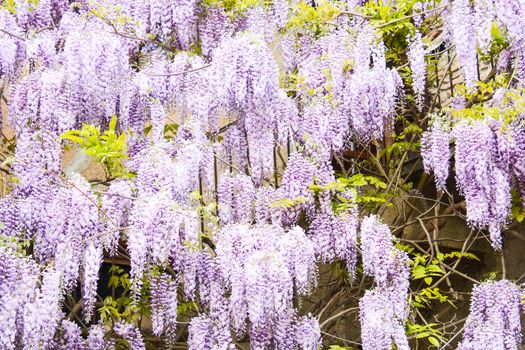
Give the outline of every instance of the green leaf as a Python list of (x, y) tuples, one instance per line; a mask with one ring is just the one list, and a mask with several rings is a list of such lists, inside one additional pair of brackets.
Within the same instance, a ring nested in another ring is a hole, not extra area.
[(430, 343), (434, 346), (439, 347), (440, 343), (438, 339), (432, 336), (430, 336), (427, 338)]
[(111, 121), (110, 119), (109, 128), (110, 131), (114, 131), (116, 127), (117, 119), (116, 115), (113, 115)]
[(433, 279), (432, 277), (428, 277), (424, 278), (425, 283), (428, 285), (430, 285), (432, 283)]
[(425, 267), (421, 265), (416, 265), (412, 270), (412, 275), (414, 279), (419, 279), (424, 278), (427, 276)]

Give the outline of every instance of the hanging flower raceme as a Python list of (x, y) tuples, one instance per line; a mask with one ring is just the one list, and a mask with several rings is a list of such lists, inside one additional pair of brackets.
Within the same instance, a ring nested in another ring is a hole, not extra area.
[(131, 262), (131, 275), (133, 279), (133, 289), (136, 294), (140, 292), (141, 280), (145, 269), (153, 264), (165, 265), (170, 257), (177, 259), (183, 249), (188, 249), (182, 245), (186, 242), (192, 244), (198, 243), (199, 222), (195, 212), (186, 211), (165, 192), (155, 193), (141, 196), (136, 200), (130, 215), (130, 227), (128, 231), (127, 244), (129, 250)]
[(391, 234), (387, 225), (380, 223), (376, 217), (372, 215), (363, 219), (361, 226), (361, 248), (363, 256), (363, 266), (364, 274), (373, 277), (377, 287), (366, 292), (360, 302), (360, 316), (362, 331), (363, 348), (367, 350), (378, 349), (390, 350), (393, 341), (399, 349), (409, 349), (407, 337), (405, 331), (405, 324), (407, 316), (409, 277), (408, 254), (394, 247)]
[(20, 59), (24, 49), (22, 41), (14, 36), (21, 37), (21, 30), (16, 22), (15, 17), (9, 13), (7, 9), (0, 9), (0, 28), (1, 28), (11, 34), (11, 35), (4, 32), (0, 32), (0, 78), (6, 77), (12, 77), (18, 69), (21, 64)]
[[(74, 173), (69, 180), (60, 186), (55, 194), (46, 205), (45, 217), (43, 219), (39, 233), (35, 238), (35, 253), (44, 261), (48, 261), (52, 259), (59, 253), (58, 247), (62, 243), (70, 247), (74, 253), (75, 259), (80, 259), (89, 240), (97, 240), (97, 235), (100, 231), (100, 218), (98, 210), (98, 201), (87, 180), (78, 174)], [(62, 269), (66, 267), (60, 266), (56, 267)], [(69, 276), (73, 279), (74, 276)]]
[(450, 143), (452, 136), (450, 123), (446, 116), (436, 115), (432, 118), (430, 128), (422, 135), (421, 144), (421, 152), (425, 172), (430, 173), (433, 171), (436, 185), (439, 190), (443, 190), (446, 186), (446, 182), (448, 178), (450, 169)]
[(229, 37), (233, 34), (233, 25), (223, 9), (221, 8), (209, 8), (203, 21), (199, 26), (199, 31), (202, 50), (202, 54), (205, 56), (210, 56), (215, 48), (225, 39)]
[(421, 111), (423, 108), (424, 96), (426, 80), (426, 74), (425, 51), (423, 45), (421, 34), (420, 32), (417, 32), (412, 39), (409, 38), (410, 42), (409, 49), (407, 54), (410, 62), (410, 66), (412, 75), (412, 87), (416, 97), (416, 102), (417, 108)]
[(246, 32), (223, 41), (213, 54), (212, 69), (214, 73), (216, 85), (216, 93), (220, 103), (232, 109), (239, 110), (248, 110), (257, 105), (262, 106), (270, 104), (277, 93), (279, 85), (279, 72), (277, 64), (273, 58), (270, 49), (258, 35)]
[(38, 280), (38, 267), (34, 260), (25, 257), (19, 256), (14, 249), (2, 246), (0, 249), (0, 332), (0, 348), (8, 350), (14, 350), (21, 340), (23, 336), (23, 325), (16, 321), (23, 319), (26, 305), (30, 304), (34, 295)]
[(82, 289), (83, 309), (85, 318), (88, 322), (91, 320), (95, 307), (95, 303), (97, 295), (98, 276), (100, 267), (102, 263), (102, 247), (96, 246), (94, 242), (89, 242), (83, 258), (82, 281)]
[(486, 53), (489, 51), (492, 39), (492, 35), (493, 23), (496, 18), (496, 13), (494, 5), (494, 1), (480, 0), (475, 0), (474, 2), (475, 22), (477, 29), (476, 33), (478, 46), (482, 53)]
[[(117, 112), (119, 98), (131, 80), (129, 63), (129, 54), (123, 41), (120, 37), (110, 34), (102, 28), (92, 25), (83, 31), (79, 30), (69, 32), (65, 38), (63, 57), (64, 75), (67, 87), (65, 95), (69, 100), (68, 112), (72, 114), (77, 122), (104, 124), (108, 122), (111, 115)], [(104, 51), (104, 55), (99, 54)]]
[(62, 294), (61, 283), (62, 272), (52, 269), (48, 269), (43, 273), (41, 288), (33, 291), (35, 293), (32, 301), (26, 304), (24, 308), (23, 323), (23, 337), (24, 349), (35, 349), (47, 348), (51, 342), (61, 318), (63, 317), (61, 309)]
[[(386, 67), (385, 53), (383, 44), (373, 45), (372, 40), (375, 36), (370, 36), (367, 31), (363, 31), (364, 38), (358, 38), (355, 48), (357, 54), (354, 71), (345, 84), (345, 93), (346, 98), (343, 103), (343, 112), (349, 115), (352, 129), (362, 141), (368, 141), (373, 138), (382, 139), (385, 131), (385, 126), (389, 130), (393, 121), (396, 106), (402, 90), (402, 81), (397, 71)], [(372, 59), (373, 64), (370, 68), (370, 59)]]
[(478, 76), (477, 70), (478, 65), (477, 61), (476, 23), (474, 13), (470, 5), (470, 0), (458, 0), (452, 2), (452, 6), (448, 20), (452, 43), (455, 45), (457, 57), (462, 67), (463, 75), (467, 88), (474, 89), (477, 84)]
[(131, 324), (126, 323), (122, 322), (115, 323), (114, 329), (116, 334), (124, 338), (129, 344), (131, 350), (146, 350), (143, 337), (139, 329)]
[(462, 340), (457, 349), (459, 350), (497, 349), (514, 350), (519, 350), (522, 338), (521, 329), (520, 313), (523, 290), (515, 284), (507, 280), (501, 280), (499, 281), (488, 281), (474, 287), (471, 298), (470, 313), (466, 321), (466, 325)]
[(112, 183), (106, 192), (101, 196), (102, 206), (101, 210), (104, 227), (104, 234), (99, 237), (104, 246), (111, 254), (115, 254), (117, 251), (121, 231), (125, 229), (129, 223), (129, 217), (133, 202), (132, 183), (127, 180), (117, 180)]
[(166, 340), (169, 342), (173, 340), (175, 335), (176, 323), (178, 311), (177, 306), (178, 306), (177, 291), (179, 283), (178, 282), (178, 276), (174, 278), (166, 273), (160, 273), (159, 275), (153, 276), (149, 279), (150, 287), (151, 308), (152, 312), (152, 329), (154, 334), (158, 336), (165, 333), (168, 339)]
[(294, 225), (297, 221), (302, 210), (312, 210), (313, 202), (313, 191), (308, 187), (314, 183), (314, 176), (316, 172), (315, 165), (299, 153), (292, 153), (289, 158), (287, 166), (283, 176), (281, 187), (277, 191), (281, 201), (291, 201), (292, 205), (284, 203), (284, 207), (282, 211), (282, 221), (284, 225)]
[(496, 248), (501, 248), (501, 227), (506, 224), (510, 212), (511, 202), (510, 188), (511, 182), (509, 164), (507, 160), (501, 158), (502, 150), (506, 137), (498, 137), (502, 126), (498, 121), (491, 119), (474, 121), (462, 120), (455, 125), (453, 132), (456, 140), (455, 159), (456, 182), (461, 194), (465, 196), (467, 211), (467, 219), (470, 225), (482, 228), (489, 227), (492, 245)]
[(361, 329), (361, 342), (364, 350), (391, 350), (393, 342), (398, 350), (408, 350), (410, 349), (405, 331), (405, 327), (404, 320), (400, 319), (393, 306), (393, 301), (389, 299), (388, 295), (378, 289), (374, 290), (367, 290), (359, 302)]
[(57, 70), (49, 69), (34, 72), (15, 83), (12, 89), (13, 99), (14, 100), (9, 109), (9, 123), (19, 134), (28, 128), (34, 131), (38, 129), (58, 135), (53, 137), (55, 139), (65, 131), (72, 128), (75, 124), (76, 120), (70, 109), (70, 104), (67, 99), (66, 86), (63, 69)]
[[(283, 317), (293, 323), (295, 312), (292, 301), (294, 287), (300, 293), (307, 293), (314, 284), (317, 270), (315, 266), (315, 253), (313, 244), (306, 236), (303, 230), (297, 227), (286, 231), (279, 226), (265, 225), (250, 227), (246, 225), (230, 225), (222, 229), (218, 234), (216, 252), (221, 273), (227, 286), (232, 291), (229, 300), (231, 311), (232, 323), (236, 331), (243, 333), (247, 319), (251, 322), (250, 334), (261, 347), (267, 348), (279, 341), (279, 329)], [(296, 250), (298, 245), (302, 247), (300, 255)]]
[[(34, 130), (30, 128), (24, 128), (18, 136), (14, 159), (14, 172), (19, 181), (15, 192), (16, 196), (24, 198), (30, 197), (33, 199), (27, 202), (25, 214), (30, 214), (44, 208), (37, 205), (39, 203), (44, 203), (44, 198), (48, 201), (50, 196), (56, 188), (52, 184), (56, 182), (56, 178), (60, 173), (60, 165), (61, 149), (60, 142), (57, 140), (58, 134), (44, 130)], [(31, 223), (35, 224), (39, 220), (37, 214), (26, 220), (26, 225), (33, 227)]]
[(301, 101), (304, 105), (296, 132), (297, 136), (304, 142), (309, 152), (322, 154), (332, 151), (342, 151), (349, 135), (349, 124), (348, 113), (341, 109), (347, 97), (344, 88), (347, 78), (348, 59), (352, 54), (353, 45), (355, 40), (345, 31), (335, 31), (317, 41), (297, 59), (298, 71), (298, 89), (297, 94), (301, 97)]
[[(279, 92), (279, 69), (268, 46), (260, 36), (249, 32), (245, 32), (223, 41), (214, 52), (210, 74), (213, 78), (213, 87), (217, 103), (227, 108), (229, 112), (236, 113), (238, 117), (237, 126), (240, 133), (244, 133), (249, 149), (242, 151), (249, 156), (251, 175), (256, 182), (260, 182), (262, 178), (269, 177), (273, 169), (273, 159), (272, 155), (276, 134), (278, 134), (277, 125), (284, 129), (290, 117), (281, 113), (275, 109), (275, 103), (286, 105), (286, 100)], [(286, 124), (276, 119), (286, 117)]]
[(347, 270), (352, 278), (355, 273), (355, 269), (357, 261), (357, 229), (358, 223), (357, 210), (351, 209), (350, 211), (341, 213), (337, 216), (332, 213), (319, 213), (310, 225), (309, 232), (316, 248), (316, 252), (324, 263), (331, 263), (336, 259), (340, 259), (346, 262)]
[(249, 176), (243, 175), (230, 176), (225, 174), (220, 177), (219, 180), (217, 192), (217, 196), (219, 208), (219, 216), (222, 224), (242, 223), (246, 224), (252, 221), (253, 204), (255, 199), (255, 189), (252, 180)]

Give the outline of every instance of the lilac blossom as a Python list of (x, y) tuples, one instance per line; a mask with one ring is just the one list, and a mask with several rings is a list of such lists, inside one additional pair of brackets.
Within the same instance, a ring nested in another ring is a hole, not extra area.
[(82, 275), (83, 275), (82, 294), (85, 320), (90, 321), (95, 307), (95, 303), (97, 295), (98, 277), (99, 270), (102, 263), (102, 251), (101, 247), (97, 247), (93, 242), (90, 242), (85, 250)]
[(412, 74), (412, 86), (416, 96), (416, 104), (419, 110), (422, 110), (423, 107), (426, 78), (426, 73), (425, 52), (420, 32), (417, 32), (412, 39), (409, 46), (409, 50), (407, 54), (410, 62), (410, 66)]
[(410, 349), (406, 335), (405, 330), (404, 318), (400, 318), (393, 307), (393, 302), (389, 299), (388, 294), (383, 293), (380, 289), (366, 291), (359, 303), (361, 328), (361, 342), (364, 350), (391, 350), (393, 342), (398, 350), (406, 350)]
[(496, 248), (501, 248), (501, 227), (505, 225), (510, 211), (511, 202), (510, 187), (509, 164), (502, 163), (498, 164), (499, 155), (493, 153), (497, 148), (497, 136), (501, 127), (496, 121), (482, 120), (476, 121), (462, 120), (456, 124), (453, 131), (456, 141), (455, 164), (457, 186), (461, 194), (465, 196), (467, 211), (467, 220), (470, 225), (482, 228), (489, 228), (492, 245)]
[(518, 350), (522, 340), (520, 315), (521, 303), (523, 290), (515, 284), (507, 280), (501, 280), (499, 281), (488, 281), (474, 287), (471, 298), (470, 313), (467, 319), (462, 342), (458, 345), (458, 350), (474, 350), (484, 348), (512, 350)]
[(292, 153), (289, 158), (287, 166), (283, 176), (281, 187), (279, 189), (279, 196), (283, 199), (287, 199), (293, 201), (294, 205), (290, 208), (283, 209), (284, 213), (283, 218), (283, 223), (286, 225), (291, 225), (296, 222), (301, 211), (306, 209), (313, 204), (313, 191), (308, 187), (314, 183), (314, 175), (316, 171), (315, 165), (299, 153)]
[(449, 175), (450, 161), (450, 154), (451, 128), (446, 116), (435, 115), (432, 120), (430, 128), (422, 135), (421, 144), (421, 151), (425, 172), (429, 173), (434, 172), (436, 187), (440, 190), (444, 189)]
[(175, 336), (176, 323), (178, 310), (177, 290), (179, 285), (177, 277), (173, 278), (165, 273), (161, 273), (160, 275), (152, 277), (150, 280), (150, 293), (152, 313), (152, 325), (153, 333), (158, 336), (164, 333), (171, 339)]
[(478, 77), (477, 70), (476, 33), (476, 26), (475, 16), (468, 0), (457, 0), (452, 3), (449, 21), (450, 28), (448, 29), (451, 34), (451, 40), (454, 44), (456, 48), (456, 53), (458, 58), (461, 63), (465, 83), (468, 89), (473, 89), (477, 84)]
[(121, 322), (115, 323), (114, 329), (116, 334), (124, 338), (129, 344), (131, 350), (145, 350), (145, 346), (142, 334), (141, 334), (140, 330), (133, 325), (128, 323)]
[(219, 209), (219, 215), (220, 219), (223, 224), (234, 223), (250, 223), (252, 220), (252, 209), (255, 197), (255, 188), (251, 179), (249, 176), (243, 175), (229, 176), (225, 174), (219, 180), (217, 194)]

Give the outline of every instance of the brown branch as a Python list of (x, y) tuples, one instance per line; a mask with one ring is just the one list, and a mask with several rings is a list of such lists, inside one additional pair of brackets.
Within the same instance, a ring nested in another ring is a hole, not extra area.
[(6, 34), (19, 40), (23, 41), (27, 40), (25, 38), (13, 33), (6, 30), (2, 28), (0, 28), (0, 32), (2, 32)]
[(207, 68), (211, 66), (211, 64), (209, 64), (196, 68), (184, 71), (172, 73), (155, 73), (148, 74), (146, 75), (150, 76), (166, 77), (183, 75), (190, 73), (202, 70)]

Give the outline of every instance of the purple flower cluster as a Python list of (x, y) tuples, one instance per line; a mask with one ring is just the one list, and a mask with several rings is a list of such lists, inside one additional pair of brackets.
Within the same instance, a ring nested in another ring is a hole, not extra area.
[(219, 217), (222, 224), (242, 223), (244, 224), (252, 222), (252, 215), (255, 196), (255, 189), (252, 180), (249, 176), (243, 175), (230, 176), (226, 174), (221, 176), (218, 184), (217, 195), (219, 210)]
[(409, 46), (409, 50), (407, 54), (410, 62), (410, 66), (412, 75), (412, 85), (416, 98), (416, 104), (420, 112), (423, 108), (424, 97), (426, 78), (426, 74), (425, 51), (423, 45), (421, 34), (420, 32), (417, 32), (411, 40), (411, 42)]
[(368, 350), (391, 350), (393, 342), (398, 350), (406, 350), (410, 349), (406, 335), (404, 319), (400, 319), (393, 306), (393, 301), (389, 299), (388, 294), (383, 293), (379, 290), (368, 290), (359, 302), (361, 329), (361, 338), (363, 349)]
[[(17, 70), (20, 63), (20, 55), (22, 51), (22, 42), (11, 36), (0, 31), (0, 77), (5, 76), (13, 76)], [(0, 9), (0, 27), (12, 34), (20, 36), (22, 32), (18, 26), (15, 18), (5, 9)]]
[(474, 287), (471, 298), (470, 313), (467, 319), (462, 342), (458, 345), (458, 350), (499, 349), (512, 350), (516, 350), (520, 348), (522, 338), (520, 314), (523, 290), (515, 284), (507, 280), (502, 280), (498, 281), (488, 281)]
[(357, 261), (357, 228), (358, 224), (357, 213), (355, 210), (354, 212), (346, 213), (337, 216), (332, 213), (319, 213), (312, 222), (309, 229), (309, 232), (316, 248), (316, 252), (319, 256), (320, 260), (326, 263), (332, 262), (336, 259), (344, 260), (348, 271), (353, 278)]
[(124, 322), (120, 322), (116, 323), (114, 327), (115, 333), (125, 339), (129, 344), (130, 350), (146, 350), (143, 337), (139, 329), (132, 325)]
[[(332, 208), (335, 191), (314, 192), (309, 186), (335, 182), (332, 154), (344, 151), (353, 136), (362, 142), (381, 138), (388, 131), (403, 93), (399, 73), (387, 65), (384, 46), (373, 27), (342, 14), (326, 31), (289, 30), (290, 2), (283, 0), (249, 7), (233, 21), (223, 5), (189, 0), (80, 2), (74, 6), (65, 0), (14, 1), (14, 13), (0, 9), (0, 78), (8, 105), (8, 121), (17, 133), (13, 168), (17, 182), (0, 202), (0, 235), (8, 237), (0, 246), (0, 349), (111, 349), (116, 345), (104, 338), (118, 334), (134, 349), (146, 348), (139, 327), (118, 321), (112, 330), (93, 324), (86, 339), (77, 324), (64, 319), (63, 299), (79, 287), (84, 316), (89, 323), (95, 314), (99, 270), (105, 255), (125, 251), (130, 257), (133, 301), (137, 303), (143, 282), (149, 295), (153, 333), (173, 345), (180, 297), (199, 305), (199, 315), (190, 321), (188, 343), (191, 349), (234, 349), (234, 340), (248, 335), (253, 349), (318, 349), (321, 345), (319, 323), (313, 316), (301, 316), (293, 298), (309, 294), (317, 285), (318, 264), (344, 260), (350, 274), (355, 276), (359, 237), (365, 275), (374, 279), (376, 288), (366, 292), (360, 303), (363, 349), (408, 349), (404, 327), (407, 316), (408, 271), (406, 254), (394, 247), (389, 229), (372, 216), (363, 219), (359, 236), (357, 206), (340, 212)], [(454, 127), (456, 178), (461, 194), (466, 197), (469, 224), (489, 228), (494, 246), (501, 247), (501, 229), (510, 213), (510, 186), (517, 182), (525, 195), (525, 134), (521, 118), (507, 125), (495, 120), (461, 121)], [(495, 19), (505, 30), (510, 46), (501, 57), (505, 67), (524, 58), (523, 9), (518, 0), (454, 0), (444, 18), (469, 88), (476, 82), (476, 47), (486, 53), (491, 44), (490, 30)], [(83, 176), (63, 170), (61, 134), (89, 122), (104, 129), (114, 114), (118, 119), (117, 131), (126, 133), (128, 152), (125, 167), (136, 176), (98, 185), (96, 192)], [(490, 344), (511, 349), (520, 339), (515, 311), (517, 291), (499, 282), (475, 289), (472, 314), (463, 344), (466, 349), (478, 347), (478, 333), (490, 328), (502, 333)], [(435, 172), (437, 187), (444, 188), (449, 171), (450, 125), (436, 120), (421, 140), (425, 170)], [(426, 73), (423, 41), (419, 32), (410, 41), (408, 55), (417, 107), (423, 109)], [(491, 309), (496, 294), (508, 295), (512, 305)], [(164, 133), (167, 122), (178, 127), (175, 137)], [(348, 204), (356, 204), (351, 192), (337, 194)], [(217, 199), (218, 224), (208, 208)], [(14, 243), (23, 240), (32, 242), (27, 252)], [(280, 179), (282, 153), (290, 157)], [(426, 11), (430, 2), (414, 6), (415, 13)], [(346, 1), (350, 10), (364, 1)], [(419, 27), (426, 14), (421, 14), (414, 21)], [(297, 224), (309, 226), (306, 234)]]
[(476, 87), (478, 78), (477, 69), (476, 34), (476, 22), (474, 13), (470, 5), (470, 0), (457, 0), (452, 2), (449, 21), (449, 30), (451, 34), (451, 40), (454, 44), (456, 48), (456, 52), (459, 62), (461, 62), (465, 84), (470, 90)]
[(102, 263), (102, 248), (97, 246), (92, 242), (90, 242), (87, 247), (84, 254), (82, 276), (82, 292), (84, 315), (86, 320), (90, 321), (94, 311), (97, 294), (98, 274), (100, 266)]
[[(230, 291), (228, 311), (235, 331), (240, 334), (244, 332), (248, 319), (250, 323), (249, 335), (259, 348), (270, 348), (274, 344), (290, 341), (290, 335), (282, 332), (282, 326), (289, 327), (296, 322), (292, 300), (295, 290), (301, 294), (305, 294), (314, 286), (317, 273), (314, 245), (301, 229), (297, 227), (287, 230), (275, 225), (261, 225), (250, 227), (246, 225), (237, 224), (224, 227), (218, 234), (216, 251), (219, 270), (224, 284)], [(300, 341), (318, 343), (318, 337), (314, 337), (309, 340), (304, 339)], [(301, 253), (295, 249), (300, 246)]]
[(462, 120), (455, 125), (453, 131), (456, 143), (455, 160), (456, 183), (460, 192), (465, 198), (467, 209), (467, 220), (472, 225), (483, 228), (489, 227), (492, 244), (495, 248), (501, 248), (501, 226), (506, 224), (510, 213), (511, 201), (510, 189), (511, 185), (511, 176), (507, 145), (508, 139), (506, 135), (502, 135), (502, 124), (492, 119), (474, 121)]
[(433, 171), (436, 185), (439, 190), (444, 190), (449, 175), (450, 167), (450, 146), (449, 144), (452, 138), (450, 122), (447, 120), (446, 116), (435, 115), (430, 123), (432, 123), (429, 129), (423, 133), (421, 141), (421, 151), (423, 162), (425, 172), (430, 173)]
[(291, 225), (295, 224), (301, 211), (310, 209), (313, 204), (313, 193), (308, 187), (314, 183), (314, 176), (317, 171), (315, 165), (299, 153), (294, 153), (290, 155), (286, 169), (283, 175), (281, 187), (277, 191), (277, 196), (281, 198), (291, 200), (297, 203), (290, 208), (284, 208), (282, 220), (284, 225)]
[(149, 279), (150, 287), (151, 310), (152, 326), (153, 333), (158, 336), (164, 333), (166, 334), (169, 342), (175, 335), (176, 323), (178, 312), (178, 296), (177, 291), (179, 283), (178, 282), (178, 278), (174, 278), (165, 273), (162, 273)]
[(227, 38), (233, 34), (233, 25), (223, 9), (219, 8), (209, 8), (207, 15), (203, 21), (199, 26), (202, 54), (205, 56), (210, 56), (215, 48), (222, 42), (222, 40)]
[(407, 337), (405, 331), (405, 324), (407, 316), (409, 277), (408, 254), (394, 247), (391, 234), (387, 225), (381, 224), (375, 216), (368, 216), (362, 220), (360, 235), (364, 274), (373, 277), (377, 288), (366, 292), (360, 302), (360, 316), (362, 331), (362, 343), (364, 349), (390, 349), (393, 341), (399, 349), (409, 349)]
[[(356, 63), (355, 72), (349, 78), (345, 85), (343, 105), (343, 111), (349, 115), (351, 128), (361, 140), (368, 141), (373, 138), (382, 139), (385, 131), (385, 125), (392, 125), (396, 105), (401, 94), (402, 81), (397, 71), (386, 67), (385, 53), (383, 44), (374, 44), (373, 41), (375, 37), (372, 30), (365, 29), (357, 39), (355, 47), (355, 59)], [(371, 67), (369, 61), (373, 61), (373, 65)]]

